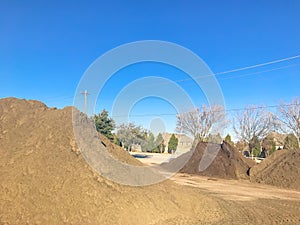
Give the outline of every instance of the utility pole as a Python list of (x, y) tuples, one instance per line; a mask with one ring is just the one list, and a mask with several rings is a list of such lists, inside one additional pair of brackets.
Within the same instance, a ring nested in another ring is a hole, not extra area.
[(84, 112), (86, 115), (87, 107), (87, 95), (89, 95), (89, 94), (86, 89), (85, 91), (80, 93), (81, 94), (85, 95), (84, 96)]

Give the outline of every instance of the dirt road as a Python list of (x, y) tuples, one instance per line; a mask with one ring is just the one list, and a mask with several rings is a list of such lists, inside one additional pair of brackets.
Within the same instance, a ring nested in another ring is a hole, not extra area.
[(276, 188), (271, 186), (250, 183), (249, 181), (228, 180), (218, 179), (210, 179), (212, 178), (183, 174), (177, 174), (171, 179), (179, 184), (194, 187), (200, 189), (210, 197), (214, 198), (218, 203), (225, 215), (224, 221), (218, 221), (217, 224), (294, 224), (292, 225), (300, 224), (300, 192)]

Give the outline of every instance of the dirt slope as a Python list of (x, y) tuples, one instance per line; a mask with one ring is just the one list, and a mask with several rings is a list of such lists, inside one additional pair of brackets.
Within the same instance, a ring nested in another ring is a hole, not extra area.
[[(210, 197), (195, 189), (176, 185), (169, 181), (159, 184), (146, 187), (136, 187), (122, 186), (109, 181), (98, 175), (90, 168), (81, 155), (73, 138), (71, 118), (72, 107), (68, 107), (61, 110), (47, 108), (44, 104), (36, 101), (29, 101), (9, 98), (0, 100), (0, 224), (99, 224), (103, 225), (108, 224), (201, 224), (212, 223), (222, 219), (223, 215), (218, 203)], [(134, 164), (138, 162), (120, 149), (111, 147), (108, 142), (109, 149), (115, 157), (125, 162)]]
[[(242, 178), (245, 179), (248, 177), (247, 172), (254, 163), (251, 161), (246, 159), (237, 151), (225, 142), (222, 145), (209, 143), (200, 142), (197, 146), (193, 153), (191, 158), (186, 165), (182, 168), (181, 172), (202, 175), (206, 176), (222, 178), (231, 179), (238, 179)], [(212, 153), (216, 151), (217, 148), (217, 154), (215, 158), (214, 158), (212, 162), (205, 170), (201, 171), (199, 169), (200, 161), (206, 153), (206, 157), (212, 157), (216, 154)]]
[(259, 164), (255, 165), (254, 167), (250, 169), (250, 173), (251, 181), (256, 182), (273, 185), (280, 187), (286, 188), (295, 189), (300, 191), (300, 150), (281, 150), (275, 152), (269, 157)]
[(127, 152), (119, 146), (116, 145), (110, 142), (110, 140), (103, 135), (101, 134), (99, 134), (100, 140), (101, 138), (102, 143), (106, 148), (109, 153), (116, 159), (120, 161), (131, 165), (142, 166), (143, 164), (139, 161), (137, 160), (133, 157)]

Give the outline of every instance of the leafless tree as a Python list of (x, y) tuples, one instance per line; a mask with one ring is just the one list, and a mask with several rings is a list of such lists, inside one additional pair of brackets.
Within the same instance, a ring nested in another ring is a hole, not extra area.
[(279, 118), (282, 124), (283, 131), (284, 130), (289, 132), (293, 132), (296, 137), (297, 137), (299, 141), (297, 142), (300, 142), (300, 102), (299, 98), (295, 98), (290, 104), (282, 103), (280, 104), (278, 108), (279, 114)]
[(261, 106), (260, 107), (256, 106), (249, 106), (244, 109), (246, 110), (236, 114), (233, 120), (233, 130), (239, 140), (239, 141), (243, 141), (249, 144), (251, 140), (255, 137), (256, 137), (260, 140), (261, 140), (265, 137), (274, 129), (274, 125), (276, 124), (275, 115), (270, 112), (266, 111), (265, 107)]
[(147, 131), (140, 126), (135, 124), (131, 122), (132, 123), (125, 124), (121, 124), (117, 129), (116, 137), (121, 141), (122, 146), (127, 146), (129, 151), (135, 144), (140, 145), (141, 145), (145, 142)]
[(219, 128), (226, 125), (225, 114), (226, 116), (223, 106), (217, 105), (213, 105), (209, 107), (205, 105), (203, 107), (199, 108), (192, 109), (191, 111), (185, 112), (177, 115), (177, 131), (191, 136), (197, 140), (201, 141), (205, 140), (208, 136), (210, 134)]

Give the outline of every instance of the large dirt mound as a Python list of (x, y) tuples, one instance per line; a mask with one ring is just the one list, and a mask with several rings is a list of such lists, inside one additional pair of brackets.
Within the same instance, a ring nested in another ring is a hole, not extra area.
[(289, 188), (293, 189), (300, 190), (300, 150), (281, 150), (275, 152), (261, 163), (256, 165), (250, 169), (250, 175), (251, 181), (267, 184), (273, 185), (284, 188)]
[[(72, 121), (72, 107), (67, 107), (62, 110), (52, 109), (37, 101), (29, 101), (9, 98), (0, 100), (0, 224), (126, 224), (164, 224), (164, 221), (175, 221), (179, 218), (187, 224), (211, 223), (221, 218), (222, 211), (214, 200), (191, 188), (178, 186), (169, 181), (159, 184), (146, 187), (132, 187), (119, 185), (105, 179), (94, 172), (88, 165), (78, 149), (73, 136)], [(108, 141), (106, 144), (113, 155), (120, 160), (132, 164), (140, 164), (120, 148), (112, 147)]]
[[(229, 145), (229, 144), (225, 142), (222, 145), (209, 143), (200, 142), (194, 150), (190, 159), (187, 163), (181, 170), (181, 172), (193, 174), (197, 174), (205, 176), (222, 178), (229, 179), (244, 179), (248, 178), (247, 173), (250, 167), (254, 164), (252, 161), (245, 158), (236, 150)], [(204, 156), (211, 160), (211, 164), (206, 168), (201, 168), (200, 161)]]

